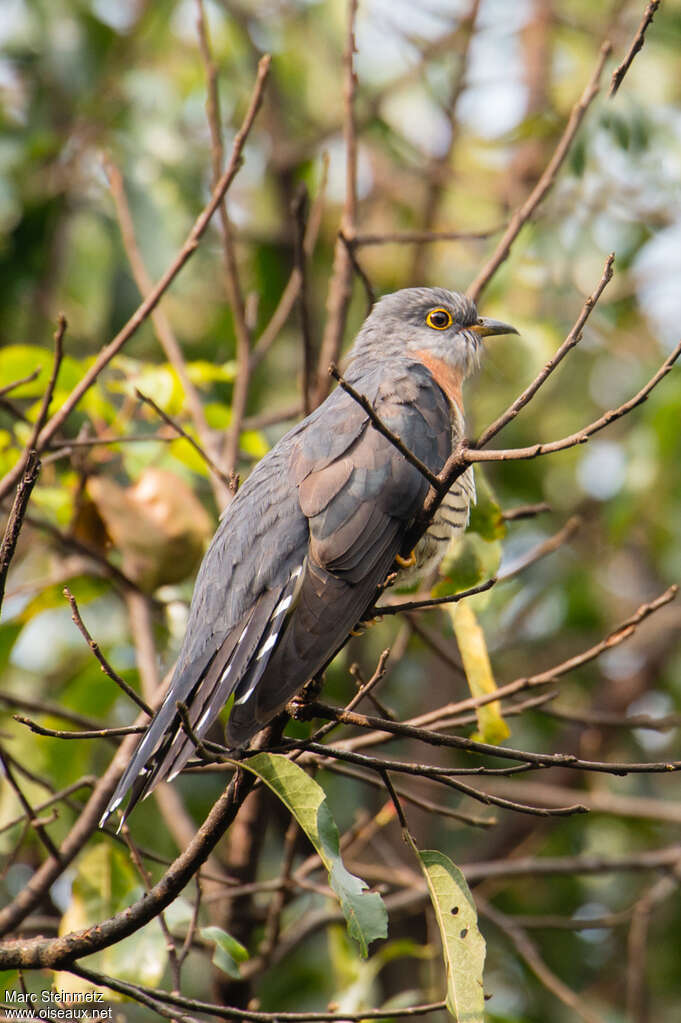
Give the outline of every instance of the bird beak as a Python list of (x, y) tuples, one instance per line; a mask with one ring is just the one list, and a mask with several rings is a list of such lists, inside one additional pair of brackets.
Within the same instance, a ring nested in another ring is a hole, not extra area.
[(476, 323), (466, 329), (474, 332), (483, 338), (496, 335), (519, 334), (518, 330), (512, 326), (503, 322), (487, 318), (479, 318)]

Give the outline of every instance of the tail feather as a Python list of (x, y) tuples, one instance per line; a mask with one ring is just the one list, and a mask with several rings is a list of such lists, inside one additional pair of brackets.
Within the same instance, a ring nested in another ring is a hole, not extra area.
[(123, 775), (100, 821), (100, 827), (120, 805), (129, 791), (130, 797), (122, 818), (123, 822), (137, 803), (151, 793), (158, 783), (166, 779), (172, 780), (182, 769), (193, 753), (194, 745), (183, 729), (177, 710), (178, 700), (187, 704), (190, 724), (197, 738), (203, 738), (233, 691), (238, 698), (247, 699), (262, 675), (284, 632), (295, 604), (303, 572), (301, 565), (291, 575), (284, 585), (265, 591), (245, 616), (227, 635), (218, 649), (201, 669), (194, 664), (187, 667), (172, 682), (163, 703), (152, 720)]

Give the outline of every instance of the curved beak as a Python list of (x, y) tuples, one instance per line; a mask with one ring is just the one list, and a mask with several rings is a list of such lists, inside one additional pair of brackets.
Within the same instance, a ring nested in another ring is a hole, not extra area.
[(467, 328), (482, 337), (486, 337), (499, 335), (518, 334), (518, 330), (512, 326), (503, 322), (488, 318), (480, 317), (476, 323)]

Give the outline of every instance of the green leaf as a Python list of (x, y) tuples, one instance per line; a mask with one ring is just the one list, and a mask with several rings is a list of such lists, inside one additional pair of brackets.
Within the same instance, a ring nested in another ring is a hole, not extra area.
[(418, 857), (428, 888), (440, 932), (447, 977), (447, 1009), (458, 1023), (484, 1023), (484, 999), (483, 974), (486, 946), (478, 927), (477, 914), (472, 895), (461, 870), (443, 853), (433, 850), (418, 850), (410, 835), (407, 839)]
[(196, 360), (187, 364), (187, 372), (191, 382), (198, 386), (216, 381), (227, 382), (233, 382), (235, 378), (237, 365), (233, 359), (223, 363), (213, 363), (206, 360)]
[(445, 596), (467, 589), (495, 575), (500, 564), (502, 551), (500, 541), (489, 542), (476, 533), (467, 532), (454, 538), (440, 567), (440, 579), (433, 590), (433, 596)]
[(296, 764), (281, 755), (261, 753), (240, 762), (240, 766), (254, 773), (274, 792), (296, 819), (320, 856), (329, 874), (330, 885), (338, 897), (351, 937), (357, 941), (364, 957), (368, 956), (368, 946), (373, 940), (387, 937), (387, 914), (382, 898), (376, 893), (367, 893), (368, 884), (347, 871), (340, 857), (338, 828), (327, 806), (324, 790)]
[(0, 671), (4, 671), (8, 663), (14, 644), (22, 629), (22, 625), (17, 622), (11, 622), (0, 625)]
[(471, 507), (468, 531), (479, 534), (483, 539), (491, 542), (505, 538), (507, 531), (501, 508), (496, 499), (491, 487), (482, 473), (479, 470), (476, 474), (476, 502)]
[(212, 962), (220, 969), (234, 979), (241, 979), (239, 963), (247, 961), (249, 957), (247, 949), (233, 937), (217, 926), (211, 926), (200, 929), (200, 934), (207, 940), (215, 943), (215, 950)]

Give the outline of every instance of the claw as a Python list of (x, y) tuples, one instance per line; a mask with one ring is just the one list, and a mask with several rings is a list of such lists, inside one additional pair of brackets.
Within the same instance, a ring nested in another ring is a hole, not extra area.
[(408, 558), (402, 558), (399, 554), (395, 556), (395, 560), (398, 565), (402, 568), (408, 568), (412, 567), (416, 565), (416, 557), (415, 550), (412, 550)]

